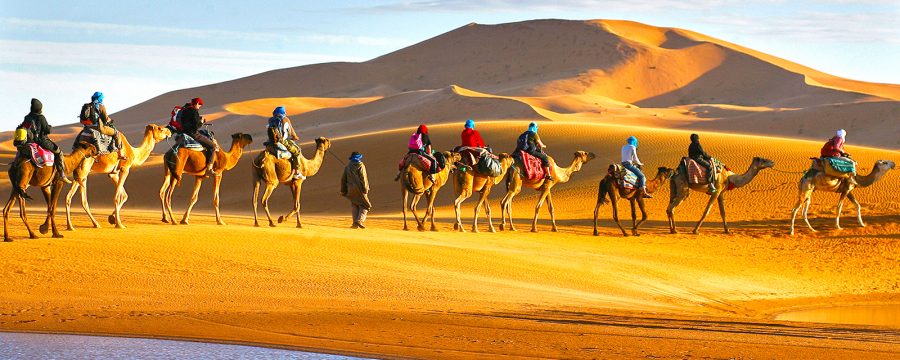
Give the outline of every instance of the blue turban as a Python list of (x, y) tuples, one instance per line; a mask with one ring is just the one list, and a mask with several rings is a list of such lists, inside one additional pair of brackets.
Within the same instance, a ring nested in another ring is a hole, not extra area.
[(528, 127), (528, 131), (530, 131), (536, 133), (538, 132), (538, 126), (536, 122), (531, 122)]
[(353, 152), (349, 158), (350, 161), (353, 162), (360, 162), (363, 156), (363, 155), (357, 152)]
[(475, 128), (475, 124), (474, 120), (470, 119), (468, 119), (465, 123), (465, 128), (473, 129)]
[(635, 147), (639, 146), (638, 145), (638, 140), (635, 136), (631, 136), (627, 139), (626, 143), (632, 145)]
[(103, 103), (104, 95), (102, 92), (97, 91), (92, 95), (91, 100), (102, 104)]
[(279, 116), (277, 115), (285, 116), (286, 114), (286, 110), (284, 106), (279, 106), (275, 108), (273, 112), (273, 116)]

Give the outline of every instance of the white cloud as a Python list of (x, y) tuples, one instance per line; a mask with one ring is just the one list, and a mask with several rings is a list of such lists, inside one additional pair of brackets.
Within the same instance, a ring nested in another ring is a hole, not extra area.
[(730, 33), (775, 38), (838, 43), (869, 43), (900, 44), (900, 22), (895, 20), (900, 16), (900, 12), (864, 13), (847, 14), (828, 12), (814, 12), (807, 11), (787, 16), (751, 16), (736, 14), (731, 14), (727, 16), (703, 17), (698, 20), (710, 24), (725, 26)]
[(611, 0), (559, 0), (555, 1), (537, 0), (420, 0), (416, 1), (404, 1), (368, 7), (360, 10), (375, 11), (385, 11), (416, 12), (420, 11), (435, 12), (496, 11), (523, 12), (576, 11), (644, 11), (661, 12), (674, 10), (705, 9), (738, 2), (737, 0), (658, 0), (633, 1)]

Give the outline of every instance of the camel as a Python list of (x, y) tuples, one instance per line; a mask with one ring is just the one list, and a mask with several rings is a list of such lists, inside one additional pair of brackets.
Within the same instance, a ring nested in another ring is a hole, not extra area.
[[(599, 186), (597, 201), (594, 212), (594, 236), (599, 236), (598, 227), (598, 215), (600, 207), (605, 203), (608, 197), (612, 207), (612, 217), (622, 232), (623, 236), (628, 236), (621, 224), (618, 217), (617, 202), (620, 197), (629, 200), (631, 206), (632, 226), (632, 236), (639, 236), (638, 229), (647, 219), (643, 194), (635, 188), (630, 189), (621, 187), (620, 182), (612, 175), (609, 174), (600, 181)], [(659, 167), (657, 173), (653, 179), (647, 180), (646, 184), (648, 193), (653, 193), (660, 188), (661, 185), (671, 177), (675, 170), (664, 167)], [(639, 206), (642, 216), (641, 220), (637, 222), (636, 215), (635, 202)]]
[[(11, 242), (8, 231), (8, 215), (14, 202), (18, 202), (20, 217), (25, 225), (31, 239), (36, 239), (37, 237), (28, 224), (25, 205), (25, 201), (30, 198), (25, 191), (29, 185), (40, 188), (47, 204), (47, 216), (44, 223), (38, 229), (43, 234), (47, 234), (48, 228), (52, 229), (52, 238), (63, 238), (56, 226), (55, 217), (57, 202), (62, 192), (63, 180), (58, 176), (54, 166), (46, 166), (42, 168), (38, 168), (30, 161), (26, 159), (17, 159), (10, 166), (8, 174), (11, 185), (11, 196), (3, 209), (4, 229), (4, 242)], [(66, 154), (61, 157), (66, 169), (74, 169), (81, 166), (83, 162), (97, 154), (96, 148), (87, 143), (75, 149), (72, 153)]]
[[(260, 185), (264, 184), (265, 188), (261, 201), (264, 210), (268, 219), (270, 228), (276, 226), (272, 220), (268, 205), (268, 201), (273, 191), (279, 183), (289, 186), (293, 195), (293, 209), (285, 215), (278, 218), (279, 224), (296, 214), (297, 228), (303, 228), (300, 219), (300, 209), (301, 187), (304, 179), (295, 179), (292, 175), (290, 159), (278, 159), (265, 149), (252, 161), (254, 177), (253, 200), (254, 226), (259, 227), (257, 212)], [(324, 161), (324, 157), (331, 145), (330, 139), (320, 137), (315, 140), (316, 144), (316, 155), (311, 159), (300, 156), (300, 171), (307, 178), (315, 175), (320, 169)]]
[[(426, 230), (424, 225), (430, 215), (431, 225), (430, 231), (437, 231), (434, 221), (434, 202), (439, 191), (448, 181), (451, 177), (450, 173), (455, 169), (455, 163), (460, 161), (461, 157), (459, 153), (451, 152), (443, 152), (446, 166), (433, 176), (434, 181), (428, 180), (426, 172), (422, 170), (424, 167), (419, 162), (418, 157), (414, 157), (413, 163), (409, 163), (401, 172), (401, 189), (403, 200), (403, 217), (404, 225), (403, 230), (408, 230), (407, 221), (407, 208), (411, 211), (417, 223), (417, 230), (422, 231)], [(424, 193), (427, 203), (426, 213), (424, 217), (420, 219), (417, 214), (416, 207)], [(410, 194), (412, 194), (412, 199), (408, 199)]]
[(456, 196), (454, 203), (456, 221), (453, 228), (461, 232), (465, 232), (461, 219), (461, 204), (475, 192), (479, 192), (479, 197), (474, 209), (474, 214), (472, 228), (472, 232), (478, 233), (478, 219), (481, 207), (483, 206), (486, 214), (490, 232), (497, 232), (492, 222), (492, 213), (489, 204), (488, 197), (493, 186), (500, 183), (507, 173), (514, 160), (508, 153), (502, 153), (498, 155), (502, 171), (498, 176), (492, 177), (484, 175), (472, 169), (469, 171), (458, 171), (455, 176), (454, 189)]
[[(198, 199), (199, 191), (206, 173), (206, 159), (204, 151), (197, 151), (180, 147), (178, 153), (170, 150), (164, 155), (165, 169), (165, 174), (163, 183), (159, 193), (162, 206), (162, 221), (175, 225), (171, 202), (172, 195), (176, 187), (180, 185), (182, 174), (195, 175), (195, 181), (191, 199), (180, 223), (188, 226), (191, 211)], [(224, 172), (235, 167), (243, 154), (243, 149), (252, 143), (253, 139), (250, 135), (241, 133), (231, 134), (232, 144), (228, 151), (215, 151), (216, 160), (214, 164), (213, 187), (213, 194), (212, 203), (215, 211), (216, 223), (220, 225), (226, 225), (221, 216), (219, 206), (219, 191)]]
[[(718, 192), (709, 195), (709, 199), (703, 214), (693, 230), (693, 234), (697, 234), (704, 220), (709, 213), (714, 202), (718, 202), (719, 208), (725, 234), (731, 234), (726, 221), (726, 214), (724, 204), (724, 195), (727, 191), (745, 186), (753, 180), (761, 170), (773, 167), (774, 161), (758, 157), (754, 157), (748, 170), (742, 174), (737, 174), (727, 169), (718, 172), (715, 179)], [(708, 194), (708, 184), (689, 184), (686, 170), (682, 162), (679, 166), (677, 171), (670, 180), (670, 199), (667, 211), (668, 220), (671, 234), (677, 234), (673, 210), (687, 198), (691, 190)]]
[[(794, 226), (797, 213), (802, 205), (804, 221), (812, 232), (817, 232), (810, 224), (807, 215), (811, 200), (812, 192), (817, 191), (833, 192), (840, 193), (835, 221), (835, 229), (841, 229), (840, 220), (844, 199), (848, 199), (856, 206), (858, 223), (861, 227), (865, 227), (862, 217), (860, 204), (852, 193), (855, 186), (846, 180), (826, 175), (823, 171), (809, 170), (801, 179), (798, 188), (799, 192), (798, 199), (792, 211), (790, 235), (794, 235)], [(878, 181), (890, 170), (895, 169), (895, 162), (888, 160), (878, 160), (870, 173), (864, 176), (856, 176), (855, 178), (860, 187), (867, 187)]]
[(80, 189), (82, 207), (92, 223), (94, 228), (100, 228), (100, 224), (91, 213), (87, 197), (87, 180), (90, 173), (96, 173), (107, 174), (116, 186), (114, 197), (114, 210), (107, 220), (118, 228), (125, 228), (120, 215), (120, 210), (128, 198), (124, 185), (132, 167), (141, 165), (147, 160), (156, 144), (171, 136), (171, 131), (166, 128), (151, 124), (146, 127), (141, 145), (136, 148), (131, 146), (125, 136), (121, 137), (124, 150), (127, 159), (120, 165), (119, 173), (112, 173), (119, 164), (119, 157), (117, 152), (97, 156), (96, 159), (92, 158), (83, 162), (80, 167), (74, 170), (74, 181), (66, 196), (66, 216), (67, 230), (71, 231), (75, 230), (71, 220), (71, 202), (76, 192)]
[(523, 180), (521, 160), (517, 160), (507, 175), (507, 192), (501, 201), (501, 212), (502, 216), (501, 231), (505, 228), (508, 218), (509, 230), (516, 231), (512, 218), (512, 200), (521, 190), (524, 185), (541, 192), (536, 205), (532, 225), (531, 232), (537, 232), (537, 220), (539, 211), (545, 201), (547, 202), (552, 224), (552, 231), (557, 233), (558, 229), (555, 219), (554, 207), (552, 202), (551, 189), (557, 184), (568, 182), (574, 173), (579, 172), (584, 164), (595, 158), (595, 154), (583, 151), (577, 151), (571, 164), (565, 168), (558, 167), (554, 159), (550, 158), (550, 165), (552, 182), (544, 179), (532, 180)]

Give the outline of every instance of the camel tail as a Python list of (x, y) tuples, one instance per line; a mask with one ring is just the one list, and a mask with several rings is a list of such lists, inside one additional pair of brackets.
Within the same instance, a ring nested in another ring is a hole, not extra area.
[(614, 188), (608, 183), (613, 180), (608, 175), (601, 180), (599, 184), (598, 195), (598, 201), (597, 199), (598, 204), (603, 205), (609, 202), (608, 198), (610, 189)]
[(21, 176), (19, 173), (18, 169), (14, 164), (10, 164), (8, 174), (11, 185), (12, 191), (15, 196), (19, 196), (27, 201), (33, 199), (26, 193), (25, 189), (19, 186), (21, 182)]

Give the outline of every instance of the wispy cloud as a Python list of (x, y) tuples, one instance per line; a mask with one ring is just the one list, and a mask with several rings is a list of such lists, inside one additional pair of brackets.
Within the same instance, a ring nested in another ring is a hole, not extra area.
[(675, 9), (682, 10), (710, 8), (738, 2), (734, 0), (656, 0), (634, 1), (610, 0), (560, 0), (554, 1), (534, 0), (418, 0), (416, 1), (404, 1), (366, 7), (354, 8), (360, 11), (385, 12), (453, 12), (486, 11), (524, 12), (573, 11), (648, 11), (661, 12)]
[(900, 12), (863, 13), (847, 14), (828, 12), (815, 12), (806, 11), (788, 16), (751, 16), (739, 14), (732, 14), (728, 16), (709, 16), (698, 18), (702, 22), (727, 27), (729, 32), (737, 34), (809, 41), (836, 43), (869, 43), (892, 44), (900, 44), (900, 23), (896, 19), (900, 16)]
[(182, 28), (90, 22), (80, 22), (61, 20), (39, 20), (8, 17), (0, 18), (0, 28), (47, 32), (74, 31), (93, 33), (113, 34), (118, 37), (139, 35), (168, 36), (185, 39), (223, 39), (262, 42), (277, 42), (288, 43), (295, 42), (317, 44), (344, 45), (380, 46), (391, 46), (409, 44), (409, 40), (397, 38), (363, 36), (319, 33), (304, 31), (297, 33), (274, 32), (233, 31), (227, 30)]

